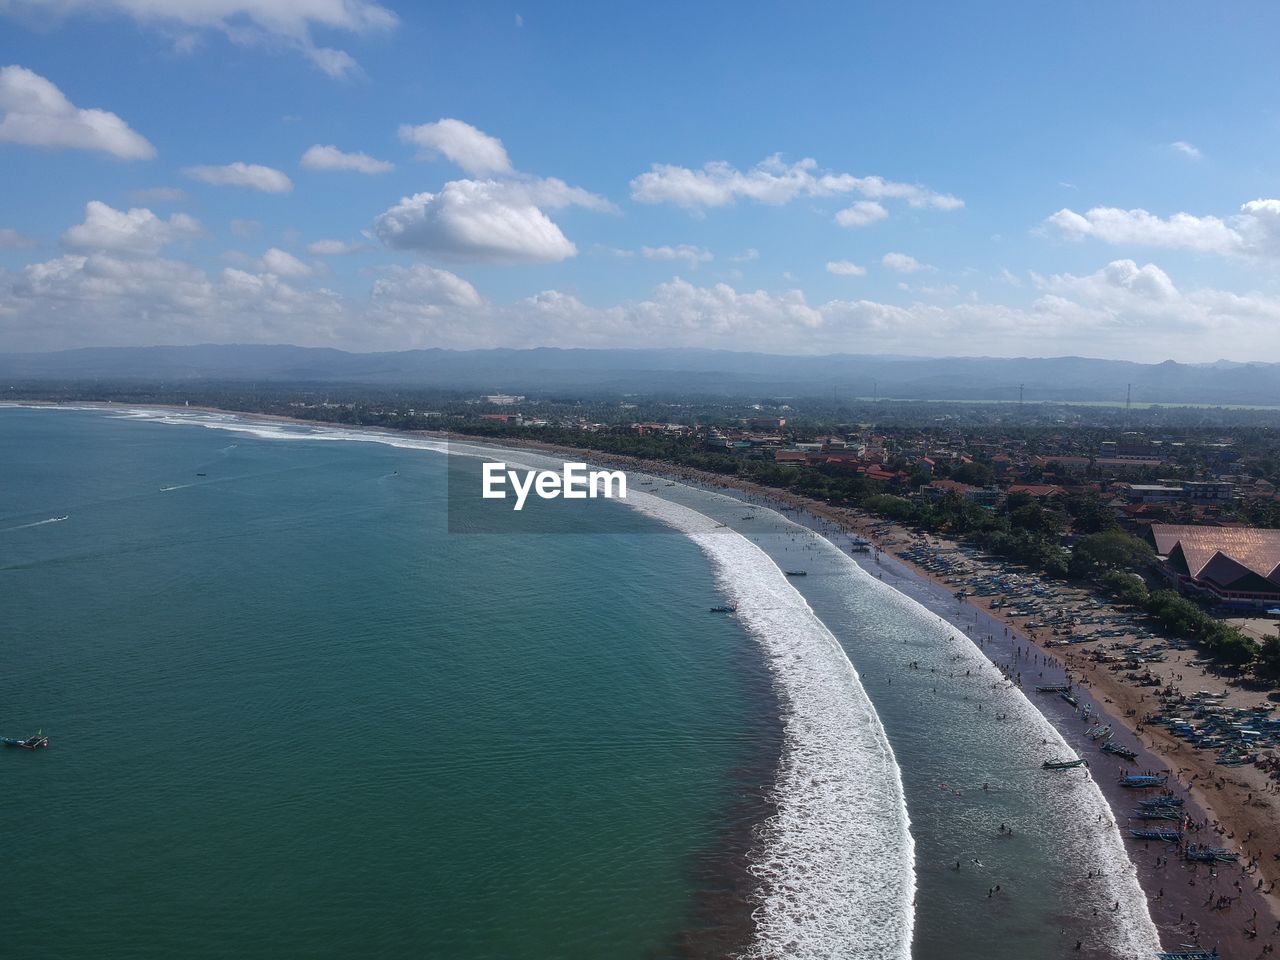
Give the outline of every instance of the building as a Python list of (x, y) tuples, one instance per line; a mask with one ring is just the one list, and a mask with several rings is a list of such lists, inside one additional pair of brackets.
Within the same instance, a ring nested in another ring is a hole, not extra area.
[(1218, 604), (1240, 608), (1270, 609), (1280, 605), (1280, 530), (1254, 528), (1164, 524), (1150, 525), (1149, 536), (1160, 558), (1161, 570), (1165, 577), (1183, 593), (1199, 596)]

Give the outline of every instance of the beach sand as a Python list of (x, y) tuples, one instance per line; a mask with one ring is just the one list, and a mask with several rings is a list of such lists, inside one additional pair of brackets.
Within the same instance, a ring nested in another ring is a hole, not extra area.
[[(1024, 688), (1049, 720), (1086, 759), (1122, 828), (1139, 797), (1117, 785), (1121, 772), (1168, 771), (1170, 788), (1187, 799), (1186, 812), (1203, 826), (1190, 835), (1195, 841), (1240, 852), (1240, 862), (1210, 865), (1185, 863), (1173, 848), (1159, 842), (1126, 839), (1166, 950), (1219, 948), (1224, 958), (1261, 958), (1280, 946), (1280, 788), (1264, 771), (1251, 765), (1228, 767), (1215, 765), (1215, 751), (1194, 749), (1158, 725), (1145, 726), (1142, 719), (1161, 710), (1156, 692), (1169, 684), (1188, 695), (1200, 691), (1226, 695), (1225, 705), (1248, 707), (1267, 702), (1264, 694), (1235, 687), (1205, 667), (1192, 665), (1198, 654), (1190, 650), (1168, 650), (1166, 662), (1143, 665), (1160, 680), (1160, 686), (1137, 686), (1088, 656), (1107, 640), (1067, 647), (1047, 645), (1055, 638), (1046, 629), (1026, 629), (991, 605), (998, 597), (956, 599), (953, 583), (898, 553), (915, 544), (934, 554), (956, 552), (957, 543), (933, 535), (926, 537), (856, 509), (839, 507), (770, 487), (671, 464), (513, 438), (495, 440), (423, 430), (422, 436), (479, 445), (525, 449), (648, 473), (736, 495), (783, 510), (847, 551), (851, 533), (876, 544), (878, 553), (853, 555), (854, 561), (977, 639), (992, 662), (1023, 673)], [(1049, 605), (1076, 610), (1090, 593), (1079, 586), (1043, 580), (1028, 571), (1017, 569), (1017, 575), (1050, 591)], [(1115, 730), (1114, 741), (1138, 752), (1135, 762), (1101, 753), (1084, 731), (1102, 722)], [(358, 430), (349, 425), (209, 408), (175, 407), (174, 411), (230, 413), (251, 419)], [(744, 931), (731, 921), (716, 936), (696, 935), (684, 944), (687, 954), (702, 954), (709, 942), (738, 940)], [(1080, 705), (1074, 707), (1056, 695), (1034, 693), (1035, 685), (1074, 683)], [(726, 918), (747, 891), (736, 885), (709, 912)], [(1091, 598), (1095, 615), (1122, 617), (1127, 612)], [(1016, 569), (997, 558), (977, 558), (974, 563), (988, 569)], [(139, 405), (95, 404), (112, 410)]]

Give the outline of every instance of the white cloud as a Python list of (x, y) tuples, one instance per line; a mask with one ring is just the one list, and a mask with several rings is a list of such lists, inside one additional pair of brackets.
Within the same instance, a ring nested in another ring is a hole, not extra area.
[(236, 162), (221, 166), (193, 166), (184, 168), (182, 173), (193, 179), (217, 186), (239, 186), (270, 193), (282, 193), (289, 192), (293, 185), (289, 177), (279, 170), (261, 165)]
[(1164, 219), (1143, 209), (1093, 208), (1083, 215), (1065, 208), (1044, 220), (1045, 227), (1055, 229), (1064, 238), (1077, 241), (1090, 238), (1117, 245), (1123, 244), (1164, 247), (1225, 255), (1265, 258), (1280, 257), (1280, 199), (1258, 199), (1242, 204), (1239, 213), (1226, 218), (1178, 213)]
[(18, 249), (30, 247), (37, 245), (37, 241), (33, 238), (25, 235), (12, 228), (0, 228), (0, 249)]
[(871, 199), (902, 199), (912, 207), (954, 210), (963, 207), (963, 201), (951, 195), (942, 194), (920, 185), (890, 181), (878, 176), (858, 177), (848, 174), (818, 172), (815, 159), (806, 158), (789, 165), (777, 153), (744, 172), (723, 161), (709, 162), (698, 170), (667, 164), (653, 164), (650, 170), (634, 178), (630, 184), (632, 198), (639, 202), (653, 204), (668, 203), (692, 210), (726, 206), (741, 198), (772, 205), (784, 204), (802, 196), (817, 197), (856, 193)]
[(52, 0), (10, 0), (0, 4), (0, 13), (11, 13), (44, 25), (52, 12), (56, 17), (79, 13), (97, 17), (107, 11), (127, 16), (144, 25), (158, 27), (172, 34), (176, 28), (188, 31), (174, 38), (174, 52), (187, 53), (197, 45), (199, 30), (217, 30), (239, 45), (291, 49), (301, 53), (326, 74), (340, 78), (359, 71), (355, 60), (343, 50), (316, 46), (311, 32), (316, 28), (362, 35), (394, 29), (398, 21), (394, 13), (372, 0)]
[(831, 274), (843, 276), (864, 276), (867, 272), (866, 268), (847, 260), (839, 260), (826, 262), (826, 271)]
[(761, 257), (759, 250), (755, 248), (748, 248), (741, 253), (728, 258), (730, 262), (748, 262), (757, 260)]
[(355, 253), (365, 249), (365, 245), (358, 243), (350, 243), (334, 239), (321, 239), (308, 244), (307, 249), (309, 253), (315, 256), (337, 256)]
[(133, 208), (126, 211), (118, 210), (100, 201), (91, 201), (86, 204), (84, 221), (66, 230), (62, 236), (63, 245), (77, 249), (107, 251), (118, 253), (154, 254), (168, 244), (197, 237), (203, 233), (200, 223), (186, 214), (176, 213), (164, 221), (147, 208)]
[(399, 129), (400, 140), (419, 146), (419, 156), (428, 158), (443, 155), (470, 175), (480, 177), (498, 174), (512, 174), (514, 169), (501, 141), (460, 120), (446, 118), (439, 121), (415, 126), (404, 124)]
[(464, 180), (447, 182), (438, 193), (421, 193), (405, 198), (375, 219), (372, 232), (385, 244), (393, 249), (414, 250), (451, 260), (501, 263), (552, 262), (574, 256), (578, 250), (541, 208), (557, 208), (576, 205), (598, 210), (610, 209), (612, 205), (601, 198), (555, 179), (514, 181)]
[(333, 145), (317, 145), (310, 146), (301, 158), (300, 165), (306, 169), (321, 171), (352, 171), (371, 175), (388, 172), (394, 169), (394, 163), (376, 159), (364, 153), (345, 153)]
[(280, 277), (291, 278), (297, 278), (309, 276), (313, 273), (313, 268), (288, 252), (276, 247), (269, 248), (261, 259), (259, 265), (262, 272)]
[(1193, 160), (1198, 160), (1202, 158), (1202, 153), (1196, 146), (1186, 141), (1179, 140), (1174, 142), (1169, 145), (1171, 149)]
[(888, 269), (901, 273), (913, 273), (923, 271), (931, 271), (935, 268), (917, 261), (914, 257), (898, 252), (890, 252), (883, 256), (881, 262)]
[[(887, 352), (934, 356), (962, 352), (979, 355), (1101, 355), (1197, 361), (1234, 353), (1237, 360), (1280, 356), (1280, 297), (1207, 288), (1182, 290), (1157, 266), (1119, 259), (1092, 274), (1037, 277), (1035, 300), (1023, 306), (978, 301), (889, 303), (857, 298), (810, 304), (801, 290), (740, 290), (724, 283), (702, 286), (678, 279), (660, 285), (647, 297), (604, 306), (590, 305), (563, 291), (550, 290), (507, 304), (493, 304), (457, 275), (426, 265), (385, 268), (364, 304), (328, 290), (305, 288), (276, 272), (231, 266), (212, 277), (194, 266), (172, 260), (96, 253), (58, 257), (0, 277), (0, 312), (5, 318), (0, 349), (46, 349), (94, 344), (276, 342), (339, 346), (361, 350), (435, 346), (687, 346), (802, 353)], [(953, 297), (959, 292), (949, 288), (919, 290), (925, 297)]]
[(681, 261), (685, 263), (692, 269), (696, 269), (699, 264), (711, 261), (715, 258), (712, 253), (704, 248), (685, 244), (673, 246), (666, 245), (658, 247), (641, 247), (641, 254), (647, 259), (659, 261)]
[(134, 131), (118, 115), (99, 109), (84, 109), (75, 107), (51, 81), (21, 66), (11, 65), (0, 69), (0, 141), (47, 148), (89, 150), (103, 152), (119, 159), (150, 159), (157, 153), (150, 142)]
[(858, 201), (851, 206), (838, 212), (835, 217), (836, 221), (840, 226), (851, 227), (858, 227), (871, 224), (887, 218), (889, 212), (877, 201)]

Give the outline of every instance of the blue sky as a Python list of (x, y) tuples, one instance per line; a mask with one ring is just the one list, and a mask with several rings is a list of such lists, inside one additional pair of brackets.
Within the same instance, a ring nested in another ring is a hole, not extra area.
[(365, 350), (436, 346), (697, 346), (793, 353), (1078, 354), (1147, 360), (1280, 359), (1280, 67), (1274, 54), (1280, 11), (1272, 4), (785, 3), (415, 5), (344, 0), (0, 0), (0, 350), (145, 343), (288, 342)]

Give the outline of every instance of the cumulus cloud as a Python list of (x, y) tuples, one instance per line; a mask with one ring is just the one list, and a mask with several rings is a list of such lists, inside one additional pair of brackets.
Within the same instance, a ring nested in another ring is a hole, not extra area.
[(514, 169), (501, 141), (460, 120), (446, 118), (435, 122), (415, 126), (406, 124), (399, 128), (400, 139), (419, 147), (419, 157), (432, 158), (442, 155), (472, 176), (478, 177), (513, 173)]
[(346, 153), (331, 145), (317, 145), (310, 146), (301, 158), (300, 165), (306, 169), (321, 171), (352, 171), (371, 175), (388, 172), (394, 169), (394, 163), (376, 159), (362, 152)]
[(776, 154), (744, 172), (723, 161), (708, 162), (700, 170), (668, 164), (653, 164), (650, 170), (634, 178), (630, 184), (632, 199), (649, 204), (669, 203), (694, 211), (726, 206), (742, 198), (764, 204), (781, 205), (803, 196), (817, 197), (857, 193), (872, 200), (901, 199), (911, 207), (953, 210), (963, 207), (963, 201), (953, 196), (939, 193), (921, 185), (890, 181), (878, 176), (858, 177), (849, 174), (818, 171), (816, 160), (808, 158), (789, 164)]
[(174, 49), (182, 54), (194, 48), (201, 31), (218, 30), (239, 45), (292, 49), (305, 55), (317, 68), (337, 79), (359, 71), (356, 61), (345, 51), (315, 45), (312, 33), (314, 28), (364, 35), (393, 29), (399, 21), (393, 12), (372, 0), (162, 0), (8, 0), (0, 5), (0, 13), (9, 13), (43, 24), (47, 22), (50, 11), (59, 16), (82, 14), (97, 16), (107, 12), (127, 16), (144, 25), (158, 27), (171, 34), (181, 30), (174, 42)]
[(200, 222), (185, 214), (177, 213), (164, 220), (147, 208), (133, 208), (126, 211), (118, 210), (99, 200), (86, 203), (84, 221), (67, 229), (61, 238), (64, 245), (75, 249), (109, 251), (117, 253), (154, 254), (166, 245), (182, 240), (195, 238), (203, 233)]
[(1186, 141), (1179, 140), (1174, 142), (1169, 145), (1171, 149), (1193, 160), (1197, 160), (1201, 159), (1202, 155), (1201, 151), (1194, 145)]
[(888, 269), (901, 273), (912, 273), (924, 271), (933, 271), (933, 267), (922, 263), (913, 257), (899, 252), (891, 252), (884, 255), (881, 262)]
[(711, 261), (715, 258), (712, 253), (704, 248), (684, 244), (674, 246), (667, 245), (656, 247), (645, 246), (641, 248), (641, 255), (647, 259), (661, 261), (681, 261), (685, 263), (692, 269), (696, 269), (699, 264)]
[(156, 150), (149, 141), (133, 130), (118, 115), (103, 110), (78, 108), (49, 80), (21, 66), (11, 65), (0, 69), (0, 141), (56, 149), (75, 149), (102, 152), (121, 160), (149, 159), (155, 156)]
[(337, 256), (355, 253), (365, 249), (365, 244), (351, 243), (334, 239), (321, 239), (308, 244), (307, 249), (309, 253), (315, 256)]
[(384, 269), (364, 303), (265, 268), (229, 267), (213, 277), (192, 265), (156, 257), (93, 252), (63, 256), (0, 276), (0, 313), (5, 316), (1, 349), (40, 349), (97, 344), (234, 342), (288, 342), (362, 349), (398, 349), (419, 346), (687, 346), (816, 353), (879, 352), (937, 355), (953, 352), (961, 337), (967, 354), (1084, 354), (1196, 360), (1219, 356), (1233, 344), (1247, 345), (1245, 357), (1280, 351), (1280, 297), (1205, 288), (1183, 290), (1158, 266), (1120, 259), (1091, 274), (1034, 276), (1034, 299), (1022, 306), (985, 302), (949, 287), (920, 290), (931, 300), (890, 303), (867, 299), (837, 299), (811, 304), (801, 290), (742, 290), (725, 283), (701, 286), (679, 278), (659, 285), (648, 297), (596, 306), (563, 291), (549, 290), (506, 304), (491, 303), (461, 276), (425, 264)]
[(1217, 254), (1266, 258), (1280, 257), (1280, 199), (1257, 199), (1243, 204), (1238, 213), (1225, 219), (1213, 216), (1198, 216), (1183, 212), (1163, 218), (1144, 209), (1092, 208), (1084, 214), (1065, 208), (1047, 218), (1043, 225), (1066, 239), (1076, 241), (1092, 238), (1116, 245), (1154, 246)]
[(851, 206), (838, 212), (835, 217), (836, 221), (840, 226), (851, 227), (865, 226), (888, 218), (888, 212), (883, 205), (875, 201), (858, 201)]
[(265, 166), (240, 162), (236, 162), (220, 166), (202, 165), (183, 168), (183, 173), (192, 179), (218, 186), (233, 186), (244, 187), (268, 193), (285, 193), (291, 191), (293, 184), (289, 177), (281, 171)]
[(309, 276), (313, 273), (313, 268), (288, 252), (276, 247), (272, 247), (266, 251), (259, 263), (260, 269), (264, 273), (287, 278), (297, 278)]
[(846, 260), (839, 260), (837, 261), (828, 261), (825, 268), (827, 272), (835, 275), (846, 276), (864, 276), (867, 272), (866, 268), (850, 261)]
[(423, 252), (448, 260), (505, 263), (554, 262), (576, 255), (577, 248), (541, 208), (558, 208), (575, 205), (600, 210), (612, 207), (602, 198), (554, 179), (506, 181), (486, 180), (463, 180), (447, 182), (438, 193), (421, 193), (407, 197), (375, 219), (372, 233), (390, 248)]

